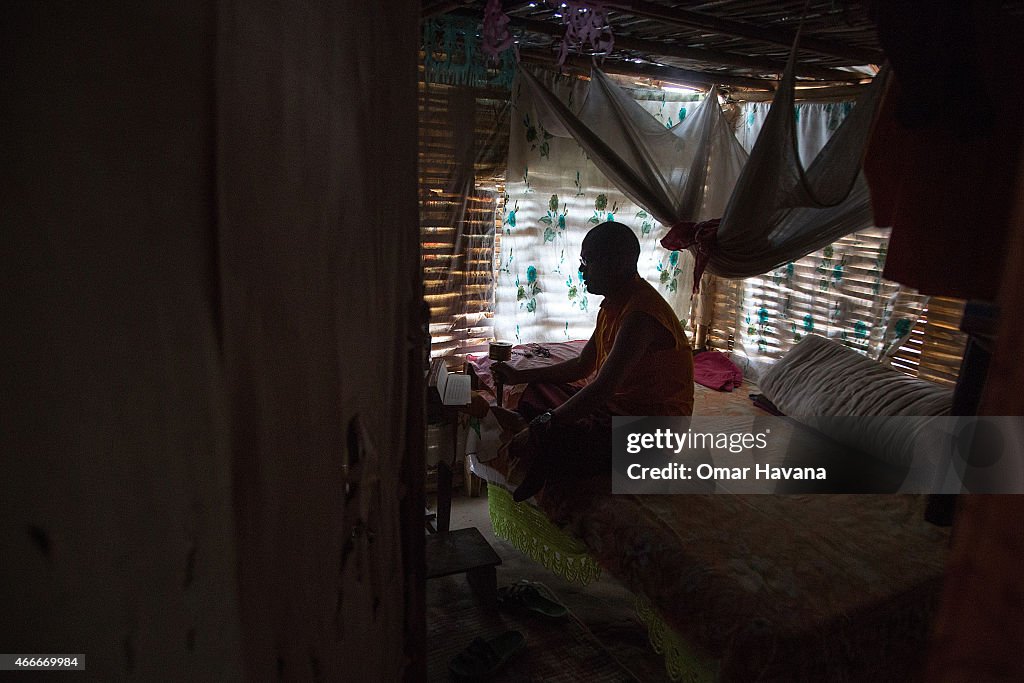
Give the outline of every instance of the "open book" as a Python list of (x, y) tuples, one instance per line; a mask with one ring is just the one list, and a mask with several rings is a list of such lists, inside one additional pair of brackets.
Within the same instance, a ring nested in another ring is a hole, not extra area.
[(428, 386), (435, 387), (443, 404), (457, 406), (467, 405), (471, 398), (471, 377), (466, 374), (448, 373), (444, 358), (437, 358), (432, 360), (428, 382)]

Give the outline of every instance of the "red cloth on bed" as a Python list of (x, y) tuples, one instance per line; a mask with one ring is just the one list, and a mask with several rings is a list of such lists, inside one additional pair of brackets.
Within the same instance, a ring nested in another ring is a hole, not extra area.
[(743, 373), (725, 354), (712, 351), (705, 351), (694, 356), (694, 381), (704, 386), (721, 391), (729, 391), (742, 385)]
[[(559, 363), (579, 356), (588, 340), (574, 340), (563, 342), (520, 344), (513, 347), (509, 364), (518, 369), (527, 369)], [(493, 396), (496, 392), (493, 379), (490, 372), (490, 367), (493, 361), (486, 355), (468, 355), (467, 362), (479, 379), (480, 389), (488, 392)], [(514, 407), (514, 403), (510, 405), (509, 400), (515, 385), (504, 385), (504, 407)], [(586, 384), (586, 379), (575, 383), (579, 388)]]

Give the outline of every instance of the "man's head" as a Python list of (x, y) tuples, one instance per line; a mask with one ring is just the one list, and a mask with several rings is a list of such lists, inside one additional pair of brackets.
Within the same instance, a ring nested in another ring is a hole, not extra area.
[(594, 294), (605, 295), (615, 292), (632, 279), (637, 274), (637, 264), (640, 252), (640, 244), (634, 232), (626, 225), (615, 222), (606, 222), (598, 225), (589, 231), (582, 243), (580, 271), (589, 291)]

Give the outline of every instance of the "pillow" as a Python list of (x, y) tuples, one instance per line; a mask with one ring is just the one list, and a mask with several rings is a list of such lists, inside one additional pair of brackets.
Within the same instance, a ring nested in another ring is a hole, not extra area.
[(810, 334), (802, 340), (762, 376), (758, 383), (762, 392), (780, 411), (791, 416), (938, 416), (950, 414), (953, 391), (923, 380), (912, 378), (826, 338)]
[[(764, 374), (759, 381), (760, 390), (782, 413), (827, 433), (833, 438), (885, 462), (898, 466), (909, 466), (914, 457), (914, 448), (920, 434), (932, 417), (947, 415), (951, 412), (953, 392), (926, 381), (912, 378), (868, 358), (838, 343), (817, 335), (806, 337)], [(815, 418), (850, 416), (846, 421), (821, 421)], [(877, 418), (919, 416), (917, 420), (882, 420)]]

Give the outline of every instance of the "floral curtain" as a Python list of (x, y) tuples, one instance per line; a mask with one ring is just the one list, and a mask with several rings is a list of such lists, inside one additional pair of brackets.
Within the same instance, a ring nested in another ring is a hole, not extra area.
[[(519, 342), (539, 342), (589, 338), (593, 330), (601, 298), (587, 292), (578, 274), (579, 247), (589, 229), (608, 219), (626, 224), (636, 232), (641, 244), (639, 271), (672, 305), (682, 322), (689, 320), (693, 262), (690, 252), (666, 251), (658, 242), (667, 230), (646, 211), (632, 202), (606, 179), (572, 138), (557, 137), (541, 125), (530, 90), (515, 83), (513, 93), (504, 215), (497, 261), (495, 327), (497, 339)], [(668, 128), (678, 124), (699, 101), (696, 95), (638, 90), (631, 95)], [(571, 109), (576, 110), (586, 96), (587, 82), (543, 72), (535, 75)]]
[[(871, 226), (841, 238), (834, 243), (763, 275), (744, 279), (739, 304), (732, 310), (716, 310), (715, 314), (734, 318), (735, 339), (734, 356), (754, 377), (807, 334), (817, 334), (834, 339), (871, 357), (881, 359), (896, 350), (908, 337), (928, 298), (882, 277), (890, 230)], [(804, 164), (809, 164), (853, 107), (852, 101), (796, 104), (795, 112), (799, 153)], [(771, 103), (743, 103), (736, 131), (737, 138), (746, 149), (752, 148)]]

